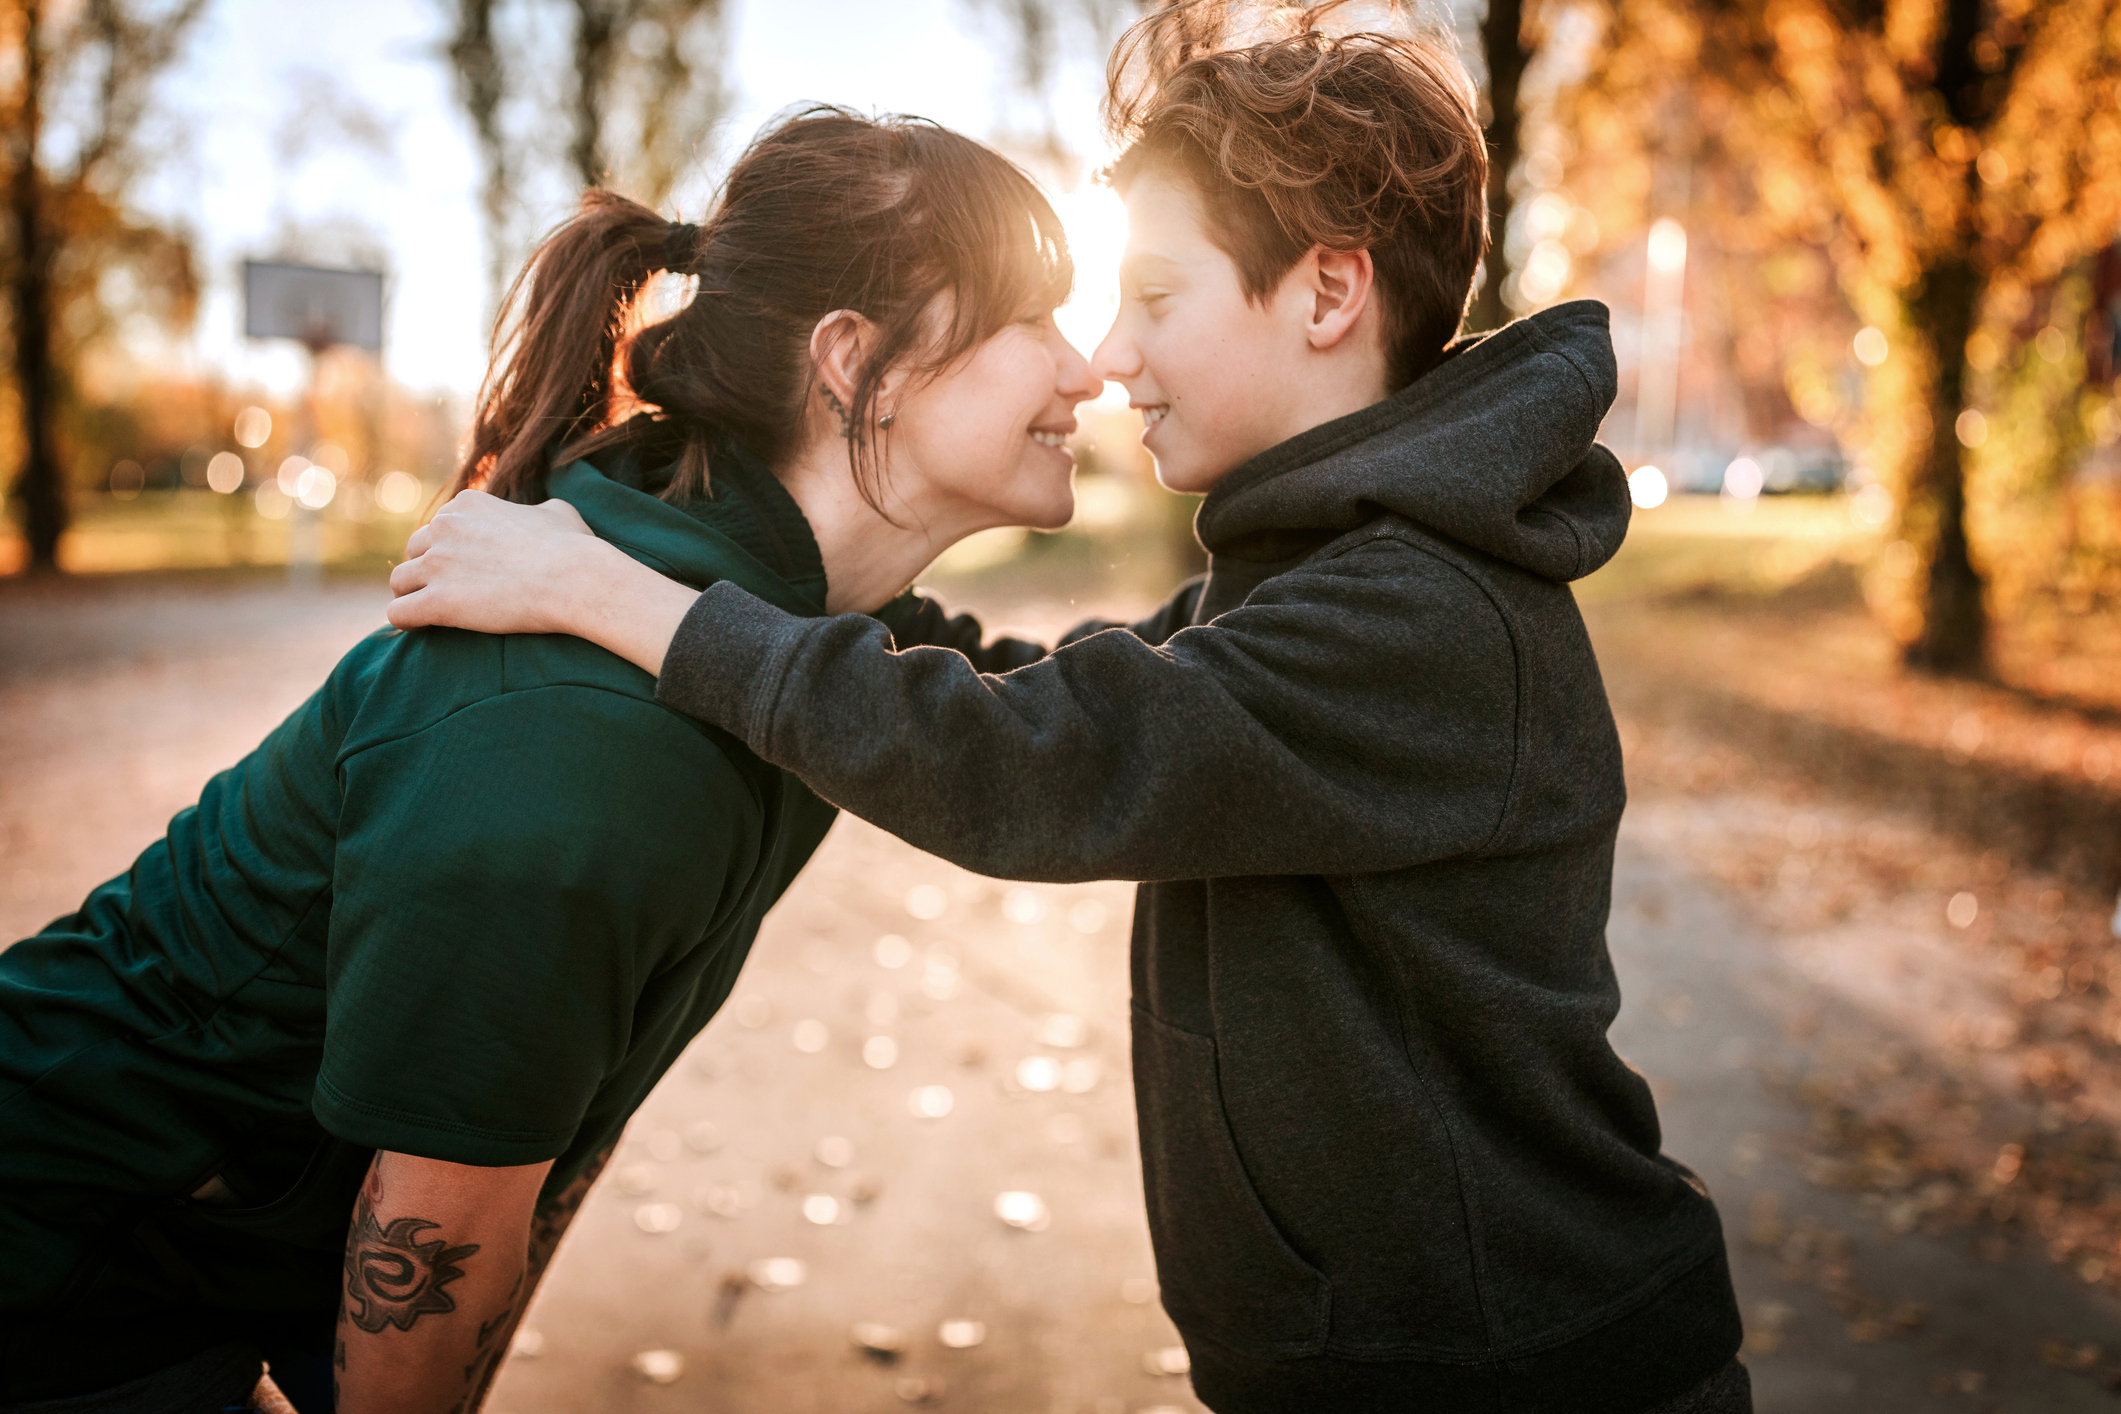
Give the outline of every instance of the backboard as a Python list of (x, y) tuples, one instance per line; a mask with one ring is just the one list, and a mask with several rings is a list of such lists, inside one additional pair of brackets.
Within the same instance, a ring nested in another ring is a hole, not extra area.
[(373, 271), (325, 268), (264, 261), (244, 262), (245, 335), (255, 338), (293, 338), (317, 349), (342, 344), (381, 351), (383, 274)]

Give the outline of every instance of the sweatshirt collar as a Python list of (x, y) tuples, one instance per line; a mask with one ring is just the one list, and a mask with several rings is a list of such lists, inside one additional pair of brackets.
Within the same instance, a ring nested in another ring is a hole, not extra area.
[(658, 493), (670, 482), (670, 467), (646, 468), (622, 453), (600, 455), (601, 466), (581, 459), (555, 469), (548, 477), (548, 493), (573, 505), (596, 534), (664, 574), (695, 587), (725, 579), (791, 613), (813, 617), (825, 613), (826, 577), (820, 550), (799, 505), (759, 459), (733, 442), (725, 442), (710, 456), (710, 494), (681, 502), (662, 501)]

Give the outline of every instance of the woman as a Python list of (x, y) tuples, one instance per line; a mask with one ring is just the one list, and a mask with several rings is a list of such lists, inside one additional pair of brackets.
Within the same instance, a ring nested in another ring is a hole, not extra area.
[[(0, 1408), (216, 1410), (248, 1398), (263, 1352), (304, 1413), (475, 1409), (561, 1233), (632, 1111), (727, 996), (762, 918), (826, 832), (834, 810), (731, 738), (656, 706), (650, 676), (579, 640), (380, 632), (350, 652), (320, 691), (77, 912), (0, 955)], [(519, 501), (541, 500), (695, 589), (725, 578), (794, 613), (869, 612), (904, 627), (923, 613), (893, 598), (940, 549), (983, 527), (1062, 525), (1072, 513), (1071, 410), (1097, 386), (1051, 320), (1072, 276), (1059, 221), (1029, 180), (990, 150), (929, 124), (818, 109), (779, 123), (747, 150), (705, 226), (674, 225), (624, 198), (594, 191), (519, 277), (457, 486)], [(689, 305), (627, 333), (662, 271), (698, 281)]]

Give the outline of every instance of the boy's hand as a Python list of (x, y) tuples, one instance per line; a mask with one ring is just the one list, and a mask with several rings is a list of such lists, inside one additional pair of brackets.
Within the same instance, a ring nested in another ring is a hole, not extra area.
[(528, 1268), (533, 1206), (551, 1162), (511, 1167), (475, 1167), (379, 1151), (358, 1196), (348, 1236), (334, 1365), (340, 1414), (472, 1414), (505, 1349), (533, 1285)]
[(693, 589), (663, 576), (594, 535), (571, 504), (555, 499), (530, 507), (469, 490), (460, 493), (408, 540), (408, 559), (391, 574), (390, 622), (401, 630), (441, 625), (490, 633), (563, 633), (585, 638), (657, 676), (669, 643), (697, 595)]
[(565, 606), (578, 597), (582, 580), (599, 549), (615, 553), (597, 541), (572, 504), (556, 499), (528, 507), (473, 490), (462, 491), (408, 539), (407, 560), (394, 569), (390, 581), (395, 598), (387, 613), (397, 628), (449, 626), (491, 633), (566, 632)]

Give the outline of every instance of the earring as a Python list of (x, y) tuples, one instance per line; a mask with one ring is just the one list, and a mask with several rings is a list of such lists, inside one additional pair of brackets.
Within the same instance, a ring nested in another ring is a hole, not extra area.
[(879, 420), (879, 429), (887, 431), (895, 424), (896, 416), (895, 412), (884, 414)]

